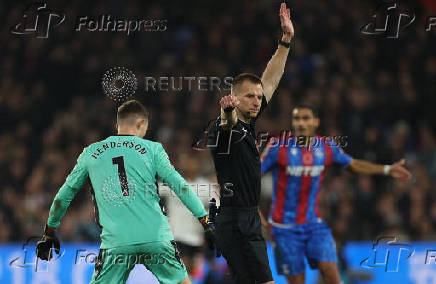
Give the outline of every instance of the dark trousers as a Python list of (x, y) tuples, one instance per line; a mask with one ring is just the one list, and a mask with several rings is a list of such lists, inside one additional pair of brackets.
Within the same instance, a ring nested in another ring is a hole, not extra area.
[(261, 232), (261, 222), (257, 207), (247, 207), (243, 208), (235, 207), (222, 207), (216, 218), (216, 228), (217, 246), (221, 251), (232, 273), (233, 277), (237, 283), (260, 283), (273, 281), (268, 259), (266, 244)]

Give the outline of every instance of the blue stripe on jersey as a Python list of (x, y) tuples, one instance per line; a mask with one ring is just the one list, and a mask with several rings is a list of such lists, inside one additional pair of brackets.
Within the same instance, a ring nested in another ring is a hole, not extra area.
[[(297, 213), (297, 209), (300, 197), (301, 187), (301, 177), (295, 176), (291, 176), (288, 180), (288, 184), (286, 194), (285, 207), (284, 214), (283, 223), (294, 223), (296, 218)], [(296, 148), (291, 142), (292, 147), (289, 147), (288, 164), (287, 172), (289, 176), (290, 171), (294, 165), (301, 165), (302, 154), (300, 149)]]
[[(310, 175), (311, 179), (306, 216), (307, 223), (318, 218), (316, 211), (316, 204), (319, 193), (321, 187), (322, 177), (326, 167), (326, 152), (325, 148), (329, 146), (329, 153), (331, 149), (331, 158), (333, 162), (346, 166), (351, 162), (352, 158), (341, 150), (334, 142), (325, 142), (318, 139), (319, 143), (313, 147), (312, 156), (313, 154), (313, 166), (306, 168), (302, 166), (302, 150), (292, 139), (289, 143), (285, 142), (288, 152), (288, 160), (287, 173), (289, 177), (285, 195), (283, 224), (295, 224), (298, 205), (300, 201), (301, 181), (303, 175)], [(274, 183), (272, 201), (274, 206), (276, 199), (276, 194), (278, 179), (278, 144), (270, 148), (263, 159), (262, 166), (262, 173), (272, 170)], [(270, 217), (271, 218), (275, 208), (271, 208)], [(283, 145), (283, 141), (279, 144)], [(325, 146), (326, 143), (330, 145)]]

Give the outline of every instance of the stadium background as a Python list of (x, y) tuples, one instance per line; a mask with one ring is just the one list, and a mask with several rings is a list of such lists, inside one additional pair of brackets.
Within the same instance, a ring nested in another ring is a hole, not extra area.
[[(278, 1), (208, 1), (174, 2), (166, 1), (92, 2), (48, 1), (48, 7), (66, 14), (65, 22), (51, 31), (47, 39), (11, 34), (9, 28), (20, 22), (26, 3), (3, 0), (0, 5), (2, 22), (0, 97), (0, 185), (0, 243), (23, 243), (28, 237), (39, 235), (46, 220), (51, 202), (83, 147), (114, 133), (114, 121), (117, 104), (104, 96), (101, 87), (101, 79), (105, 71), (116, 66), (124, 66), (135, 73), (139, 81), (136, 97), (147, 105), (153, 115), (146, 138), (162, 142), (175, 166), (184, 176), (189, 169), (194, 178), (199, 177), (215, 182), (213, 165), (208, 151), (194, 151), (191, 144), (202, 136), (203, 127), (219, 113), (218, 101), (226, 92), (217, 90), (207, 91), (195, 90), (147, 92), (143, 90), (143, 76), (215, 76), (219, 77), (234, 76), (241, 72), (253, 72), (260, 75), (275, 50), (279, 32)], [(339, 248), (348, 241), (371, 241), (382, 235), (401, 236), (402, 241), (431, 241), (436, 239), (436, 122), (434, 111), (436, 104), (436, 32), (425, 32), (425, 17), (436, 13), (417, 1), (401, 1), (401, 7), (417, 14), (416, 22), (396, 39), (364, 35), (359, 32), (360, 27), (368, 22), (377, 6), (376, 2), (334, 0), (329, 2), (315, 1), (288, 1), (296, 34), (280, 85), (269, 106), (257, 124), (257, 130), (276, 134), (290, 127), (290, 109), (298, 102), (310, 103), (319, 108), (321, 115), (320, 135), (347, 135), (348, 146), (343, 150), (355, 157), (385, 164), (406, 158), (408, 167), (414, 174), (414, 183), (400, 183), (388, 178), (356, 176), (332, 167), (324, 180), (322, 200), (323, 214), (331, 226)], [(98, 230), (93, 220), (93, 211), (88, 190), (81, 190), (64, 218), (59, 233), (62, 242), (98, 242)], [(81, 16), (97, 17), (102, 14), (109, 14), (118, 19), (167, 19), (167, 30), (162, 32), (135, 32), (128, 36), (122, 32), (74, 32), (76, 17)], [(264, 181), (262, 207), (265, 213), (269, 207), (271, 183)]]

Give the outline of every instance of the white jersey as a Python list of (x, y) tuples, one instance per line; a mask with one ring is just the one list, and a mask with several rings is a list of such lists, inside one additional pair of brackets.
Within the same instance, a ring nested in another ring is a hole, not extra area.
[[(172, 196), (166, 196), (166, 210), (168, 214), (169, 221), (175, 240), (179, 241), (191, 246), (202, 246), (204, 239), (204, 230), (198, 219), (194, 217), (175, 194), (170, 195)], [(199, 177), (193, 180), (187, 180), (192, 189), (197, 195), (207, 210), (209, 205), (209, 200), (213, 197), (217, 199), (216, 193), (218, 189), (218, 185), (203, 177)], [(172, 192), (162, 187), (160, 190), (162, 197), (162, 189), (166, 192)]]

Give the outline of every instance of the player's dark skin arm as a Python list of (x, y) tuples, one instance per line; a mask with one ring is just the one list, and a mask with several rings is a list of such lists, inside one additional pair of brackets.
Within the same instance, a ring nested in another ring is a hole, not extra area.
[(374, 175), (388, 175), (401, 180), (407, 181), (411, 179), (411, 174), (404, 166), (406, 161), (403, 159), (389, 166), (377, 164), (372, 163), (364, 160), (357, 159), (353, 159), (348, 167), (348, 168), (355, 173), (361, 174)]
[(267, 238), (271, 238), (271, 230), (270, 225), (260, 209), (259, 205), (258, 207), (258, 211), (260, 218), (262, 227), (262, 231), (263, 235), (269, 237)]

